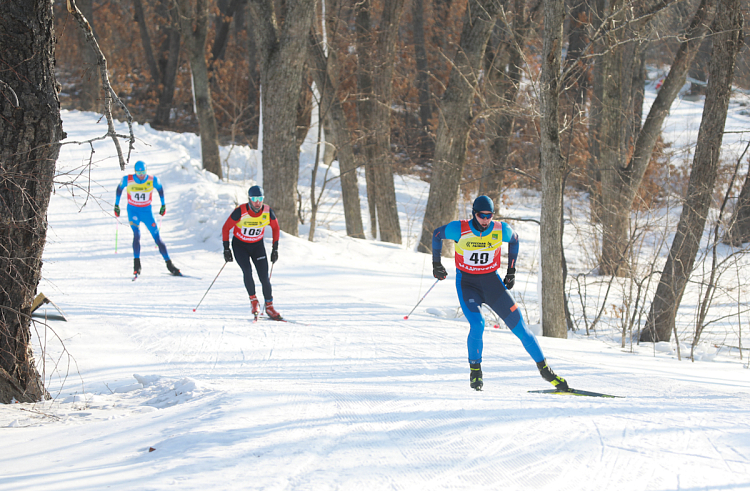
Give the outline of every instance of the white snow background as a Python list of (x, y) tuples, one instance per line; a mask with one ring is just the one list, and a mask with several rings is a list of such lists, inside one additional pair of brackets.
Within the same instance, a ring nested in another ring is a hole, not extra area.
[[(143, 159), (165, 186), (167, 213), (160, 226), (172, 260), (188, 277), (170, 277), (147, 231), (142, 227), (142, 276), (132, 282), (132, 234), (124, 216), (117, 221), (111, 212), (120, 172), (111, 142), (99, 142), (88, 173), (89, 145), (63, 145), (57, 165), (60, 183), (83, 171), (72, 186), (57, 186), (51, 201), (41, 291), (65, 311), (69, 322), (49, 321), (49, 328), (34, 324), (35, 354), (53, 400), (44, 403), (0, 405), (0, 490), (199, 489), (320, 490), (431, 490), (435, 489), (594, 490), (750, 489), (750, 372), (736, 352), (704, 344), (696, 362), (677, 360), (674, 342), (622, 349), (615, 329), (587, 337), (579, 330), (566, 340), (538, 337), (551, 367), (574, 387), (624, 396), (615, 400), (527, 393), (548, 387), (516, 337), (489, 321), (484, 338), (484, 392), (469, 389), (466, 346), (467, 322), (453, 317), (458, 306), (450, 261), (444, 260), (450, 278), (433, 289), (407, 321), (403, 319), (433, 284), (430, 256), (415, 252), (428, 185), (409, 177), (396, 177), (398, 204), (405, 238), (403, 246), (346, 238), (337, 183), (329, 185), (314, 242), (306, 241), (308, 226), (302, 226), (299, 238), (282, 233), (278, 261), (272, 271), (275, 306), (291, 323), (250, 320), (248, 300), (237, 263), (227, 264), (197, 311), (193, 311), (224, 263), (220, 237), (221, 225), (251, 184), (262, 183), (260, 154), (240, 147), (221, 149), (229, 165), (229, 182), (201, 170), (199, 140), (195, 135), (161, 132), (136, 124), (137, 146), (130, 163)], [(532, 327), (538, 330), (538, 225), (511, 221), (521, 240), (516, 288), (512, 291)], [(702, 103), (677, 100), (665, 136), (678, 148), (694, 146)], [(63, 112), (68, 141), (81, 141), (106, 133), (106, 124), (94, 113)], [(510, 216), (539, 218), (537, 193), (514, 190), (498, 212)], [(300, 191), (306, 195), (315, 145), (307, 143), (302, 150)], [(726, 131), (746, 131), (750, 120), (734, 102)], [(587, 262), (571, 234), (565, 253), (573, 271)], [(730, 133), (725, 141), (737, 145), (743, 135)], [(361, 179), (363, 218), (367, 219), (364, 183)], [(697, 298), (685, 297), (683, 304), (696, 304)]]

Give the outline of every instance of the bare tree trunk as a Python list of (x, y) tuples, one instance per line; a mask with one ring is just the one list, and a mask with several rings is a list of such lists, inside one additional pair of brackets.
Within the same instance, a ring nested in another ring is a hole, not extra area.
[[(327, 122), (326, 129), (326, 140), (330, 140), (335, 145), (338, 160), (347, 234), (348, 236), (365, 239), (362, 220), (356, 169), (356, 158), (353, 151), (352, 142), (352, 132), (348, 125), (342, 102), (338, 94), (339, 86), (332, 81), (338, 80), (338, 67), (335, 61), (335, 51), (329, 48), (327, 59), (322, 47), (321, 42), (311, 31), (309, 51), (312, 70), (316, 84), (321, 93), (321, 100), (320, 107)], [(328, 35), (332, 36), (332, 30), (328, 29)], [(331, 6), (336, 13), (335, 6)]]
[(298, 153), (309, 131), (311, 125), (313, 105), (313, 100), (311, 87), (312, 83), (312, 76), (309, 72), (309, 68), (306, 67), (304, 72), (299, 90), (299, 98), (297, 106), (297, 121), (296, 125), (298, 149)]
[(248, 81), (248, 100), (249, 108), (247, 112), (247, 118), (245, 126), (245, 135), (246, 139), (253, 148), (258, 149), (260, 129), (260, 87), (261, 79), (260, 75), (254, 22), (247, 22), (247, 28), (248, 64), (249, 68)]
[(193, 81), (193, 90), (200, 131), (202, 160), (204, 168), (222, 179), (222, 170), (218, 142), (218, 131), (212, 103), (205, 52), (208, 29), (209, 11), (209, 5), (207, 0), (179, 0), (178, 6), (180, 14), (181, 28), (188, 50)]
[(562, 52), (564, 12), (565, 0), (544, 0), (544, 32), (542, 73), (540, 83), (541, 105), (541, 123), (542, 197), (541, 222), (542, 322), (544, 336), (567, 338), (563, 274), (564, 268), (562, 252), (562, 216), (563, 184), (565, 169), (565, 163), (560, 150), (558, 111), (560, 92), (560, 73)]
[(404, 0), (392, 0), (385, 2), (381, 19), (377, 27), (372, 26), (372, 0), (364, 0), (356, 4), (356, 14), (359, 98), (357, 102), (360, 128), (364, 131), (363, 148), (366, 161), (368, 200), (376, 206), (374, 215), (371, 207), (371, 219), (377, 220), (381, 241), (400, 244), (402, 240), (393, 175), (392, 156), (390, 145), (390, 124), (392, 96), (392, 77), (399, 23), (403, 10)]
[(498, 22), (494, 30), (498, 38), (492, 51), (486, 58), (486, 71), (487, 75), (485, 87), (486, 100), (491, 112), (487, 120), (486, 129), (490, 158), (489, 167), (480, 184), (480, 192), (490, 197), (495, 203), (499, 203), (507, 163), (508, 147), (515, 119), (515, 105), (521, 82), (523, 59), (521, 48), (525, 44), (531, 15), (527, 17), (524, 0), (515, 0), (513, 10), (510, 14), (506, 12), (505, 20), (511, 20), (510, 24), (504, 26), (503, 30), (509, 34), (500, 38), (498, 31), (502, 30)]
[(750, 241), (750, 170), (749, 170), (742, 187), (731, 219), (728, 228), (723, 239), (724, 243), (735, 246), (740, 246), (742, 243)]
[[(79, 102), (81, 110), (88, 111), (93, 111), (97, 110), (102, 95), (97, 62), (97, 56), (88, 44), (82, 31), (78, 29), (76, 31), (78, 38), (79, 52), (82, 60), (82, 78), (79, 93)], [(93, 0), (83, 0), (78, 3), (79, 9), (89, 22), (93, 32)]]
[[(466, 158), (468, 136), (473, 123), (472, 104), (476, 89), (485, 49), (496, 20), (500, 7), (499, 2), (494, 0), (470, 0), (467, 6), (459, 47), (453, 60), (454, 64), (449, 76), (449, 81), (438, 107), (439, 119), (436, 143), (435, 159), (418, 252), (431, 252), (432, 233), (434, 229), (454, 219), (456, 215), (459, 188)], [(453, 247), (443, 247), (443, 254), (452, 255)]]
[(644, 328), (641, 334), (641, 341), (668, 341), (675, 326), (675, 317), (699, 248), (718, 170), (720, 151), (726, 119), (736, 58), (743, 44), (742, 29), (743, 21), (739, 0), (719, 0), (716, 16), (712, 25), (713, 43), (707, 92), (687, 193), (675, 236)]
[(179, 65), (181, 37), (179, 26), (178, 9), (172, 4), (167, 5), (168, 0), (160, 0), (155, 7), (165, 25), (166, 36), (161, 46), (161, 51), (158, 63), (161, 77), (159, 81), (161, 89), (154, 120), (151, 125), (156, 128), (165, 128), (169, 126), (175, 91), (177, 70)]
[(623, 97), (615, 94), (623, 77), (616, 62), (612, 60), (623, 48), (619, 47), (610, 48), (612, 55), (603, 57), (605, 82), (602, 123), (600, 131), (602, 199), (601, 219), (603, 232), (600, 273), (622, 275), (626, 273), (626, 261), (628, 242), (628, 224), (633, 202), (650, 160), (664, 120), (685, 79), (686, 74), (715, 11), (716, 0), (702, 0), (694, 16), (672, 64), (670, 71), (650, 110), (645, 123), (637, 135), (632, 158), (627, 165), (623, 165), (624, 146), (623, 107), (617, 107)]
[(297, 123), (297, 107), (307, 51), (308, 37), (314, 14), (314, 0), (288, 0), (283, 11), (283, 22), (276, 23), (273, 3), (269, 0), (249, 0), (255, 23), (254, 27), (260, 60), (262, 92), (263, 130), (263, 184), (268, 202), (275, 212), (282, 230), (296, 236), (298, 232), (297, 201), (297, 185), (299, 173), (299, 159), (296, 129)]
[(219, 8), (220, 14), (216, 19), (216, 25), (214, 41), (212, 48), (211, 61), (211, 66), (217, 59), (223, 59), (228, 43), (230, 29), (235, 12), (237, 12), (244, 8), (248, 0), (222, 0), (216, 3)]
[(0, 220), (0, 403), (40, 401), (49, 397), (35, 364), (31, 347), (30, 307), (41, 276), (42, 258), (47, 226), (46, 217), (53, 182), (55, 163), (59, 153), (59, 141), (64, 138), (54, 67), (55, 38), (51, 3), (46, 0), (0, 2), (0, 44), (3, 48), (0, 58), (2, 65), (14, 69), (3, 71), (0, 87)]
[[(142, 0), (133, 0), (135, 15), (135, 19), (138, 26), (145, 57), (153, 83), (158, 84), (161, 78), (157, 63), (153, 53), (151, 37), (148, 31), (148, 25), (143, 6)], [(88, 14), (81, 7), (81, 11), (86, 18), (89, 19)], [(78, 4), (80, 9), (82, 4)]]
[(432, 151), (432, 143), (429, 137), (429, 126), (433, 111), (431, 100), (431, 95), (429, 81), (429, 69), (425, 34), (424, 7), (424, 0), (413, 0), (412, 9), (413, 27), (412, 25), (416, 68), (417, 72), (416, 77), (416, 83), (418, 92), (419, 110), (418, 110), (420, 126), (418, 147), (420, 151), (420, 158), (426, 158)]

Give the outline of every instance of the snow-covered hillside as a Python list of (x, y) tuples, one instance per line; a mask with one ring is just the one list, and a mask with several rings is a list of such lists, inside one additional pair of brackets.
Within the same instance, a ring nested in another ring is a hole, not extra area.
[[(413, 252), (428, 187), (417, 179), (399, 178), (396, 183), (406, 245), (400, 246), (345, 237), (336, 186), (329, 193), (314, 243), (306, 240), (306, 225), (296, 238), (283, 233), (272, 279), (276, 308), (293, 323), (249, 320), (249, 304), (238, 265), (227, 264), (197, 311), (193, 310), (223, 266), (220, 226), (251, 185), (262, 180), (258, 153), (234, 147), (229, 158), (229, 183), (200, 170), (198, 137), (136, 128), (138, 158), (164, 183), (168, 207), (160, 229), (173, 261), (188, 277), (170, 277), (148, 233), (142, 232), (143, 275), (132, 282), (132, 234), (125, 219), (112, 215), (115, 188), (121, 176), (109, 142), (96, 143), (93, 165), (71, 186), (59, 186), (52, 198), (41, 291), (63, 309), (69, 321), (35, 325), (37, 360), (44, 360), (44, 375), (53, 400), (45, 403), (0, 406), (0, 433), (5, 451), (0, 456), (0, 489), (66, 490), (99, 489), (417, 490), (452, 489), (585, 490), (743, 489), (750, 487), (750, 372), (736, 354), (707, 347), (703, 361), (678, 361), (671, 347), (644, 345), (629, 353), (610, 335), (539, 339), (551, 366), (574, 387), (620, 395), (616, 400), (528, 393), (548, 387), (517, 339), (507, 329), (488, 323), (484, 347), (484, 392), (469, 389), (466, 355), (467, 322), (453, 315), (458, 306), (451, 267), (449, 279), (436, 285), (408, 321), (403, 319), (434, 282), (429, 256)], [(538, 227), (531, 222), (513, 223), (522, 240), (515, 294), (530, 324), (538, 323), (537, 293)], [(66, 112), (62, 116), (70, 142), (104, 134), (106, 126), (92, 113)], [(58, 162), (59, 182), (67, 181), (89, 162), (86, 145), (65, 145)], [(533, 193), (518, 193), (508, 214), (538, 217)], [(301, 169), (303, 190), (314, 150), (305, 146)], [(566, 251), (570, 262), (582, 261), (573, 251)]]

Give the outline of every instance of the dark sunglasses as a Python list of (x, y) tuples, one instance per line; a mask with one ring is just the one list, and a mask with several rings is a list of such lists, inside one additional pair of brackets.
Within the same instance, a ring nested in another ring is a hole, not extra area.
[(494, 214), (492, 213), (481, 213), (477, 212), (476, 215), (478, 218), (487, 219), (492, 218)]

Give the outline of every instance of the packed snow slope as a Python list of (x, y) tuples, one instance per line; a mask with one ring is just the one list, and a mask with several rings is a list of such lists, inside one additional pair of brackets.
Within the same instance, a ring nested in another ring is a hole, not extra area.
[[(613, 342), (573, 335), (568, 340), (538, 338), (551, 366), (574, 387), (622, 396), (611, 399), (535, 394), (527, 391), (550, 388), (518, 341), (504, 326), (496, 329), (490, 321), (484, 336), (484, 392), (470, 390), (466, 348), (467, 323), (450, 315), (458, 305), (451, 267), (448, 280), (437, 284), (407, 321), (404, 317), (432, 285), (430, 257), (413, 251), (427, 189), (421, 181), (398, 178), (399, 207), (408, 244), (402, 246), (345, 238), (336, 185), (329, 189), (315, 242), (283, 233), (272, 278), (276, 308), (292, 322), (252, 321), (239, 267), (223, 262), (220, 227), (251, 184), (262, 182), (257, 152), (224, 148), (231, 182), (221, 182), (200, 169), (198, 138), (136, 126), (137, 148), (130, 162), (143, 159), (164, 184), (168, 209), (160, 229), (173, 261), (188, 277), (170, 277), (148, 233), (142, 228), (142, 276), (132, 279), (132, 234), (125, 218), (112, 215), (116, 185), (122, 177), (109, 142), (97, 142), (90, 166), (88, 145), (65, 144), (58, 163), (59, 183), (49, 209), (49, 231), (40, 290), (66, 313), (69, 322), (34, 323), (35, 353), (53, 399), (45, 403), (0, 406), (0, 489), (69, 490), (255, 489), (260, 490), (425, 490), (444, 489), (593, 490), (750, 489), (750, 371), (734, 358), (714, 357), (711, 361), (679, 362), (673, 353), (648, 347), (630, 354)], [(516, 295), (536, 304), (536, 272), (530, 265), (537, 252), (538, 230), (525, 222), (515, 225), (522, 239)], [(82, 141), (106, 132), (105, 124), (92, 113), (64, 112), (68, 142)], [(532, 200), (515, 212), (533, 214), (537, 206)], [(306, 147), (302, 162), (310, 162), (311, 149)], [(193, 311), (215, 278), (202, 304)]]

